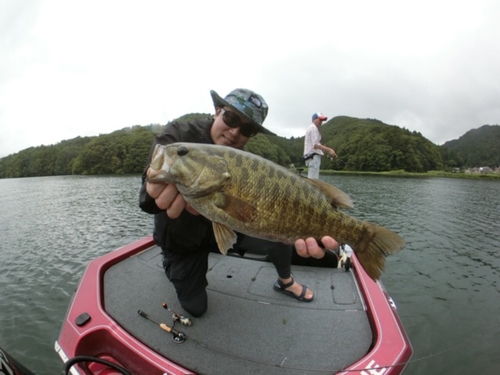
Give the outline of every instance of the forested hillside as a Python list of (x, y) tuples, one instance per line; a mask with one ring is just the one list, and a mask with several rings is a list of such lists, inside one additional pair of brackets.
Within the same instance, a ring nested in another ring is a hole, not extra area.
[(330, 169), (361, 171), (377, 171), (404, 170), (410, 172), (425, 172), (431, 170), (443, 170), (443, 160), (439, 148), (420, 134), (395, 126), (385, 124), (378, 120), (372, 119), (362, 119), (340, 116), (332, 119), (322, 126), (323, 143), (335, 149), (339, 157), (330, 162)]
[(154, 135), (150, 127), (136, 126), (96, 137), (77, 138), (70, 140), (63, 141), (55, 145), (34, 147), (27, 149), (13, 155), (0, 159), (0, 177), (25, 177), (82, 174), (114, 174), (139, 173), (144, 167)]
[[(500, 165), (498, 126), (469, 132), (457, 141), (448, 142), (445, 146), (437, 146), (418, 133), (373, 119), (362, 119), (340, 116), (332, 119), (322, 126), (322, 143), (335, 149), (339, 157), (335, 159), (323, 158), (322, 169), (354, 171), (377, 171), (404, 170), (410, 172), (426, 172), (430, 170), (440, 170), (463, 166), (465, 160), (468, 165)], [(79, 137), (61, 142), (55, 145), (32, 147), (0, 159), (0, 178), (44, 176), (79, 174), (83, 175), (96, 174), (118, 174), (141, 173), (144, 169), (154, 136), (163, 129), (164, 125), (153, 124), (148, 126), (136, 126), (93, 137)], [(250, 140), (245, 149), (282, 165), (299, 167), (304, 165), (302, 158), (304, 137), (290, 138), (262, 135), (258, 135)], [(194, 113), (183, 116), (178, 120), (188, 120), (210, 116), (206, 114)]]
[(485, 125), (479, 128), (471, 130), (466, 133), (457, 140), (453, 140), (445, 143), (442, 147), (455, 153), (463, 163), (465, 167), (483, 167), (487, 166), (493, 168), (500, 166), (500, 125)]

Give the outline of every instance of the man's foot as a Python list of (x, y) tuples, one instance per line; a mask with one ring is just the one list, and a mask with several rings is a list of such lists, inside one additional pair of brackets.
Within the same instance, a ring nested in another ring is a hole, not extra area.
[(302, 285), (294, 281), (293, 277), (287, 278), (289, 279), (284, 279), (278, 278), (273, 287), (273, 289), (280, 292), (290, 296), (300, 301), (306, 302), (310, 302), (313, 300), (314, 296), (313, 292), (309, 289), (308, 289), (306, 285)]

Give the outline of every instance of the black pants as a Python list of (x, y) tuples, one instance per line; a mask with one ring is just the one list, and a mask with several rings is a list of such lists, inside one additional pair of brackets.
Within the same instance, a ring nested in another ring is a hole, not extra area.
[[(219, 252), (218, 248), (211, 241), (207, 241), (198, 251), (192, 252), (178, 252), (168, 249), (163, 249), (163, 265), (167, 276), (174, 285), (180, 303), (184, 310), (195, 317), (200, 316), (206, 312), (207, 308), (207, 295), (206, 288), (208, 284), (206, 277), (208, 269), (208, 256), (210, 252)], [(265, 246), (270, 260), (274, 265), (280, 278), (287, 278), (291, 276), (291, 260), (294, 246), (276, 242), (265, 241)], [(238, 251), (237, 243), (234, 250)]]

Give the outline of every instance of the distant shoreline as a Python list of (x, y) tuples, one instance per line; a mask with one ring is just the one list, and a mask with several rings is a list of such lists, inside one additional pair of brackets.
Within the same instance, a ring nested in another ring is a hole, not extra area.
[[(480, 174), (460, 173), (440, 171), (431, 171), (423, 173), (406, 172), (402, 170), (392, 171), (377, 172), (361, 171), (347, 171), (325, 170), (321, 170), (321, 174), (329, 175), (336, 174), (363, 175), (388, 176), (391, 177), (408, 177), (427, 178), (436, 177), (455, 178), (470, 179), (483, 180), (485, 179), (500, 180), (500, 174), (489, 173), (487, 174)], [(303, 175), (307, 175), (307, 169), (304, 168), (302, 172)]]

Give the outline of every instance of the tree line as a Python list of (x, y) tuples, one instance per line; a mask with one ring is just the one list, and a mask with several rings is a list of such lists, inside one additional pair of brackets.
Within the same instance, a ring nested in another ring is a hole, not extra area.
[[(432, 170), (445, 170), (467, 165), (456, 148), (438, 146), (429, 141), (419, 133), (395, 126), (385, 124), (375, 119), (358, 119), (339, 115), (322, 126), (322, 143), (337, 150), (338, 158), (331, 159), (324, 157), (322, 163), (322, 169), (350, 171), (377, 171), (404, 170), (408, 172), (426, 172)], [(125, 174), (141, 173), (145, 167), (154, 137), (165, 127), (156, 123), (146, 126), (135, 126), (93, 137), (79, 137), (53, 145), (32, 147), (0, 159), (0, 178), (30, 177), (39, 176), (72, 175)], [(293, 137), (289, 139), (283, 137), (263, 135), (260, 134), (250, 140), (245, 149), (281, 165), (299, 167), (304, 166), (303, 156), (304, 137)], [(188, 114), (177, 120), (186, 120), (209, 116), (205, 114)], [(496, 160), (489, 154), (488, 159)]]
[(124, 129), (108, 134), (92, 137), (78, 137), (74, 139), (63, 141), (55, 145), (32, 147), (15, 154), (0, 159), (0, 178), (67, 175), (121, 174), (138, 173), (144, 168), (154, 135), (149, 127), (136, 126), (131, 128)]
[(491, 168), (500, 166), (500, 125), (484, 125), (477, 129), (473, 129), (467, 132), (457, 140), (449, 141), (443, 144), (443, 148), (448, 152), (460, 155), (460, 161), (462, 165), (469, 167), (482, 167), (487, 166)]

